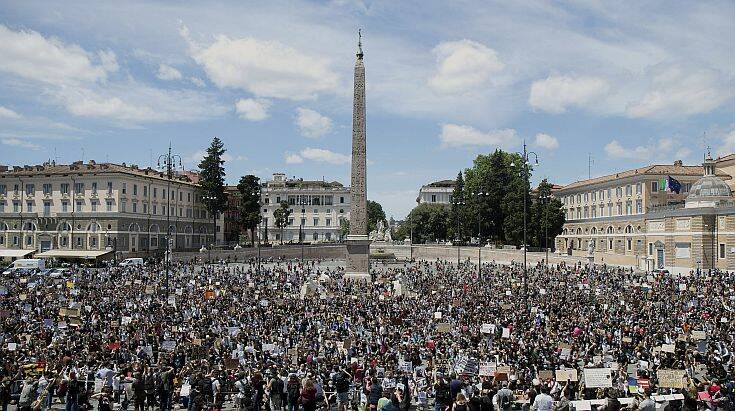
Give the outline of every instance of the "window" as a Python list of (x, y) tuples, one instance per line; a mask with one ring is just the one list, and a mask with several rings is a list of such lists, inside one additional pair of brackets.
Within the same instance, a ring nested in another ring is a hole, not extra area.
[(632, 214), (632, 203), (629, 199), (627, 202), (626, 200), (626, 215), (628, 215)]
[(68, 208), (69, 202), (67, 201), (62, 201), (62, 212), (66, 213), (67, 211), (68, 213)]
[(622, 187), (617, 187), (616, 190), (616, 196), (618, 197), (622, 197)]
[(113, 203), (112, 200), (107, 200), (106, 203), (106, 210), (107, 212), (111, 212), (113, 207)]
[(179, 210), (179, 217), (182, 217), (183, 215), (183, 208), (180, 207)]
[(588, 193), (584, 193), (584, 201), (587, 202), (589, 201), (589, 195)]
[(20, 202), (16, 201), (14, 201), (13, 204), (13, 212), (17, 213), (20, 212)]
[(658, 182), (656, 181), (652, 181), (651, 184), (651, 192), (658, 192)]
[(191, 193), (187, 193), (187, 202), (191, 202)]
[(81, 237), (77, 237), (77, 239), (76, 243), (77, 247), (81, 247), (82, 245), (82, 239)]
[(344, 203), (344, 197), (341, 196), (340, 199), (340, 203)]
[(137, 204), (138, 203), (134, 202), (132, 204), (132, 212), (135, 213), (137, 212)]
[(306, 218), (301, 218), (300, 221), (300, 225), (302, 226), (306, 226)]
[(581, 203), (581, 194), (577, 194), (576, 199), (577, 203)]
[(314, 241), (318, 241), (319, 236), (318, 233), (313, 233), (313, 239)]
[(122, 194), (127, 194), (127, 183), (123, 182), (122, 185)]
[(125, 211), (126, 213), (126, 206), (127, 202), (123, 201), (122, 203), (121, 201), (120, 207), (120, 211), (124, 213)]
[(574, 196), (572, 195), (573, 196), (569, 196), (570, 204), (572, 204), (573, 206), (574, 202)]
[(98, 210), (98, 201), (91, 201), (91, 211), (93, 212), (97, 212)]
[(167, 209), (166, 211), (166, 206), (162, 205), (162, 215), (166, 215)]
[(434, 203), (436, 202), (436, 195), (431, 195), (431, 202)]
[(168, 190), (162, 190), (162, 199), (166, 199), (167, 191)]
[(294, 219), (293, 218), (289, 218), (287, 225), (290, 226), (294, 225), (293, 224)]
[(627, 250), (630, 251), (632, 250), (632, 241), (631, 239), (627, 239)]
[(45, 201), (44, 204), (44, 208), (43, 215), (46, 216), (50, 216), (51, 212), (51, 204), (49, 201)]
[(113, 183), (111, 182), (107, 182), (107, 191), (110, 196), (113, 192)]
[(618, 202), (620, 203), (617, 203), (617, 215), (622, 215), (622, 203)]
[(625, 190), (627, 196), (633, 195), (632, 194), (632, 186), (630, 185), (626, 185)]
[(344, 212), (343, 208), (342, 210), (341, 208), (339, 211), (340, 214), (343, 214)]
[(134, 184), (133, 187), (133, 195), (136, 196), (138, 195), (138, 188), (137, 184)]
[(592, 200), (593, 202), (596, 201), (596, 194), (597, 194), (596, 192), (592, 192), (591, 195)]
[(84, 202), (81, 200), (77, 201), (76, 202), (76, 211), (78, 212), (82, 212), (84, 208)]
[(329, 195), (324, 197), (324, 205), (328, 205), (329, 206), (333, 205), (333, 196)]
[(642, 208), (642, 201), (641, 199), (637, 199), (636, 202), (636, 214), (641, 214), (643, 213)]
[(51, 195), (52, 191), (52, 185), (48, 183), (44, 183), (46, 184), (43, 184), (43, 194), (46, 195)]
[(7, 194), (7, 190), (6, 185), (2, 184), (1, 186), (0, 184), (0, 195), (5, 195)]
[(84, 183), (75, 183), (74, 191), (75, 189), (75, 194), (84, 194), (85, 189), (84, 188)]
[(597, 209), (594, 205), (592, 206), (591, 207), (591, 216), (592, 218), (596, 218), (597, 216)]
[(30, 201), (28, 201), (27, 204), (26, 212), (31, 213), (33, 212), (33, 208), (34, 202)]
[(325, 225), (329, 227), (330, 225), (331, 227), (331, 220), (330, 218), (326, 218), (325, 221)]
[(653, 243), (649, 243), (648, 246), (648, 253), (649, 255), (653, 255)]
[(26, 239), (26, 244), (28, 245), (32, 245), (33, 243), (33, 238), (32, 236), (28, 236)]
[(0, 213), (4, 213), (5, 211), (5, 207), (6, 203), (3, 201), (4, 202), (0, 202)]
[(270, 198), (266, 197), (264, 199), (264, 204), (269, 204), (269, 199)]
[(581, 219), (581, 208), (578, 207), (577, 209), (577, 213), (576, 217), (577, 219)]
[(599, 216), (602, 217), (604, 216), (604, 205), (600, 204), (599, 207)]
[(157, 193), (158, 191), (156, 187), (154, 187), (153, 190), (153, 198), (157, 198)]
[(63, 196), (64, 195), (68, 195), (69, 193), (69, 184), (67, 183), (62, 183), (60, 186), (60, 190)]
[(724, 243), (720, 243), (719, 246), (719, 257), (720, 259), (724, 259), (725, 257), (725, 245)]
[(91, 240), (91, 245), (92, 247), (96, 247), (97, 245), (97, 238), (95, 237), (91, 237), (90, 242)]
[(611, 188), (608, 188), (607, 191), (607, 198), (610, 199), (611, 197)]
[[(680, 243), (676, 242), (675, 245), (675, 258), (682, 258), (686, 259), (691, 257), (691, 243)], [(652, 251), (652, 244), (649, 244), (650, 251)]]
[(586, 205), (583, 210), (583, 214), (584, 218), (588, 218), (589, 216), (589, 209)]
[(319, 218), (314, 218), (313, 221), (313, 226), (318, 226), (319, 224)]
[(26, 195), (31, 196), (33, 196), (35, 193), (35, 188), (34, 184), (26, 184)]
[(641, 194), (642, 192), (642, 185), (640, 182), (636, 184), (636, 194)]
[(613, 205), (612, 203), (608, 203), (608, 217), (613, 216)]
[(180, 202), (183, 201), (183, 194), (179, 189), (179, 200)]
[(97, 193), (97, 186), (98, 188), (97, 182), (92, 182), (92, 186), (91, 191), (92, 189), (92, 195), (96, 195)]
[(152, 214), (155, 215), (157, 214), (157, 205), (154, 204), (152, 207)]
[(148, 188), (147, 186), (143, 186), (143, 195), (144, 197), (148, 197)]
[(143, 212), (144, 214), (148, 214), (148, 207), (147, 203), (143, 203)]
[(20, 189), (18, 184), (14, 184), (14, 195), (16, 195), (16, 197), (19, 193), (19, 189)]

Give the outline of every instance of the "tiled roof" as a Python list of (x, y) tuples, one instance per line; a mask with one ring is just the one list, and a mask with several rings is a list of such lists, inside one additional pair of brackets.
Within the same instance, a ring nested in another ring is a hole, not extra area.
[[(563, 187), (562, 190), (578, 188), (590, 185), (594, 185), (625, 178), (639, 175), (650, 176), (665, 176), (670, 175), (675, 176), (703, 176), (704, 170), (702, 166), (679, 165), (652, 165), (608, 175), (580, 181), (574, 182)], [(723, 172), (717, 172), (717, 176), (727, 180), (731, 178), (729, 175)]]
[[(88, 163), (77, 162), (70, 164), (62, 164), (46, 163), (42, 165), (26, 166), (17, 166), (9, 168), (6, 170), (0, 170), (0, 176), (4, 176), (13, 177), (17, 176), (38, 175), (91, 174), (114, 173), (119, 173), (158, 180), (167, 181), (166, 173), (150, 168), (141, 169), (136, 166), (132, 165), (108, 163), (98, 163), (91, 161)], [(171, 180), (179, 183), (191, 185), (197, 185), (191, 181), (187, 175), (178, 174)]]

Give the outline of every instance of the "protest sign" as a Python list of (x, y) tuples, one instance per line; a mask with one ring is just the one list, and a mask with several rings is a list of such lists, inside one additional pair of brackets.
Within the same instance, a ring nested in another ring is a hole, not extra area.
[(482, 362), (484, 363), (480, 363), (479, 370), (478, 374), (480, 375), (478, 376), (493, 376), (495, 373), (495, 363), (489, 362)]
[(706, 332), (701, 330), (694, 330), (693, 332), (692, 330), (691, 336), (693, 340), (698, 341), (705, 340), (706, 338)]
[(172, 340), (164, 340), (160, 347), (162, 349), (160, 350), (169, 351), (173, 351), (176, 347), (176, 342)]
[(413, 366), (411, 362), (409, 361), (400, 361), (399, 364), (399, 369), (404, 372), (409, 373), (411, 373), (413, 369)]
[(611, 370), (608, 368), (584, 368), (584, 383), (587, 388), (612, 388), (612, 381)]
[(658, 380), (658, 386), (664, 388), (677, 388), (681, 389), (685, 388), (685, 370), (663, 369), (658, 369), (656, 373)]
[(576, 369), (567, 369), (561, 370), (555, 370), (555, 380), (559, 382), (572, 381), (578, 381), (578, 374)]
[(538, 378), (543, 381), (545, 381), (550, 380), (554, 378), (554, 372), (551, 370), (539, 370), (538, 374)]
[(493, 334), (495, 331), (495, 324), (483, 324), (481, 327), (481, 333), (486, 334)]
[(447, 323), (441, 323), (437, 324), (437, 332), (442, 333), (447, 333), (451, 331), (451, 324)]

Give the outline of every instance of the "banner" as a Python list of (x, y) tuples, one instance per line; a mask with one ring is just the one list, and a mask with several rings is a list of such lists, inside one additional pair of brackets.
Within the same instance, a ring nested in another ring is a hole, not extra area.
[(607, 368), (584, 368), (584, 380), (586, 388), (612, 388), (612, 382), (611, 369)]

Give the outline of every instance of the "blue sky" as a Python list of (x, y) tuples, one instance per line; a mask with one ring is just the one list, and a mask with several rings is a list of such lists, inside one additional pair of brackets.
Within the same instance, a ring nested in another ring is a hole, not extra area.
[(193, 169), (214, 135), (226, 143), (228, 182), (250, 172), (267, 179), (274, 171), (311, 179), (335, 179), (349, 184), (352, 81), (357, 29), (362, 27), (367, 77), (368, 197), (382, 203), (387, 213), (401, 219), (415, 204), (418, 188), (426, 182), (453, 177), (476, 156), (497, 148), (519, 151), (524, 138), (541, 159), (533, 180), (545, 177), (562, 184), (587, 177), (588, 153), (594, 158), (593, 176), (652, 163), (701, 162), (705, 140), (717, 154), (735, 152), (735, 52), (735, 2), (476, 1), (289, 1), (256, 2), (130, 1), (0, 2), (0, 164), (34, 164), (55, 158), (62, 162), (91, 159), (148, 165), (171, 144)]

